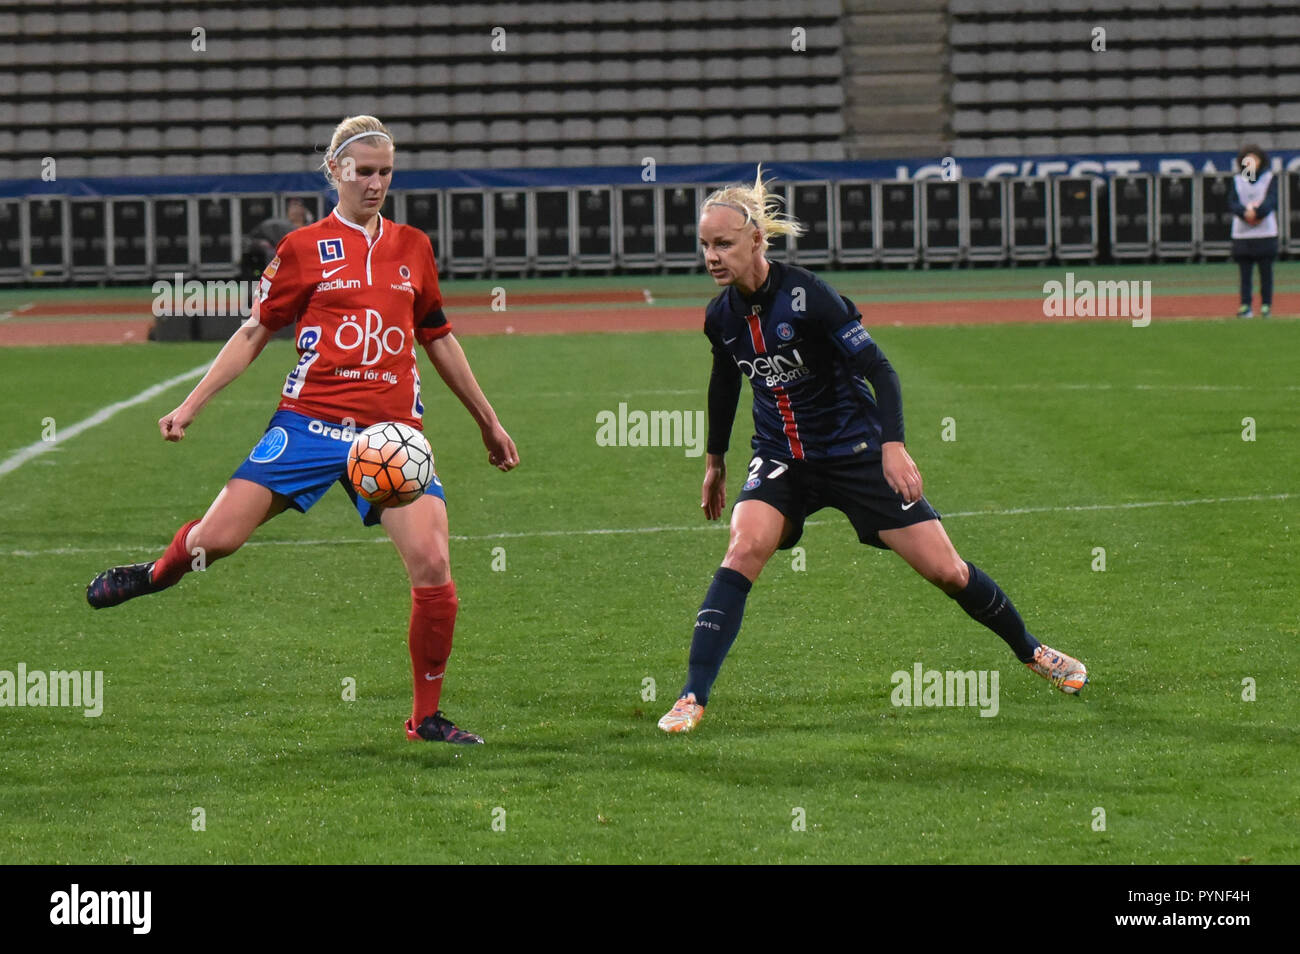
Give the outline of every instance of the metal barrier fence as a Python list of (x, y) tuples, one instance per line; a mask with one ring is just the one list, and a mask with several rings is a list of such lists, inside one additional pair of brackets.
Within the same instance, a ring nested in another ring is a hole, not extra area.
[[(808, 230), (803, 236), (773, 243), (772, 256), (810, 266), (916, 266), (1112, 259), (1203, 259), (1230, 254), (1230, 174), (1138, 174), (1098, 177), (807, 181), (772, 184)], [(390, 192), (383, 213), (428, 233), (443, 274), (464, 275), (597, 271), (656, 271), (697, 266), (696, 229), (698, 207), (709, 184), (588, 187), (569, 188), (404, 190)], [(244, 194), (116, 196), (35, 196), (0, 199), (0, 283), (147, 281), (181, 272), (197, 278), (256, 277), (256, 256), (249, 257), (244, 237), (259, 224), (283, 215), (290, 200), (300, 201), (314, 219), (329, 211), (327, 196), (317, 193), (260, 192)], [(1279, 218), (1283, 253), (1300, 254), (1300, 170), (1281, 175)]]

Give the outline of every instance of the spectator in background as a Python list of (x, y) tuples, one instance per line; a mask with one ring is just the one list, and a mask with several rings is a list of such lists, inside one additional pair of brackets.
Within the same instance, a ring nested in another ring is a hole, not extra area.
[(280, 242), (290, 232), (312, 222), (313, 218), (301, 198), (288, 198), (284, 217), (267, 219), (252, 228), (243, 238), (242, 265), (243, 274), (257, 279), (273, 258)]
[(1273, 261), (1278, 253), (1278, 226), (1276, 212), (1279, 191), (1266, 153), (1259, 145), (1249, 144), (1243, 147), (1236, 158), (1236, 172), (1229, 198), (1229, 206), (1234, 216), (1231, 229), (1233, 258), (1238, 262), (1240, 273), (1240, 306), (1237, 317), (1252, 318), (1252, 269), (1258, 263), (1261, 289), (1261, 317), (1270, 317), (1273, 287)]

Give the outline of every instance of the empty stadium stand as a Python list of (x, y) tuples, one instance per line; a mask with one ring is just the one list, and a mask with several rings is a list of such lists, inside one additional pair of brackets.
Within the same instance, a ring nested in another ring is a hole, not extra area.
[(1080, 153), (1237, 150), (1245, 140), (1275, 145), (1295, 141), (1300, 129), (1300, 7), (1288, 0), (1154, 0), (1139, 4), (1121, 0), (948, 0), (953, 148), (957, 156), (1029, 155)]
[(339, 0), (286, 0), (272, 4), (73, 2), (0, 2), (0, 178), (38, 178), (42, 157), (56, 156), (60, 177), (300, 172), (319, 162), (314, 156), (343, 114), (371, 112), (391, 125), (406, 168), (491, 168), (636, 164), (649, 155), (662, 164), (749, 160), (844, 159), (841, 0), (719, 0), (705, 4), (675, 0), (419, 4), (371, 2), (363, 10)]

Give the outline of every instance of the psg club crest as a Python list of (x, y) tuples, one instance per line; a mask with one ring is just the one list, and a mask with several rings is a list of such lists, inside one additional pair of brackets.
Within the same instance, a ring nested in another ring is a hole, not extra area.
[(743, 486), (743, 491), (750, 491), (756, 488), (760, 484), (761, 480), (759, 477), (753, 477), (746, 482)]
[(788, 322), (780, 322), (776, 328), (777, 336), (783, 341), (790, 341), (794, 336), (794, 329)]

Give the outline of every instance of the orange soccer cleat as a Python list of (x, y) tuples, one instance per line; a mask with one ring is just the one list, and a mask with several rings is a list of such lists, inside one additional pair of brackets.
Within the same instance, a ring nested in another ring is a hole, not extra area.
[(1078, 693), (1088, 681), (1086, 668), (1079, 660), (1041, 644), (1035, 651), (1033, 662), (1025, 663), (1029, 669), (1047, 679), (1060, 690), (1068, 694)]
[(689, 732), (699, 724), (703, 716), (705, 707), (697, 703), (695, 693), (689, 693), (677, 700), (672, 709), (659, 720), (658, 727), (662, 730), (669, 733), (682, 733)]

